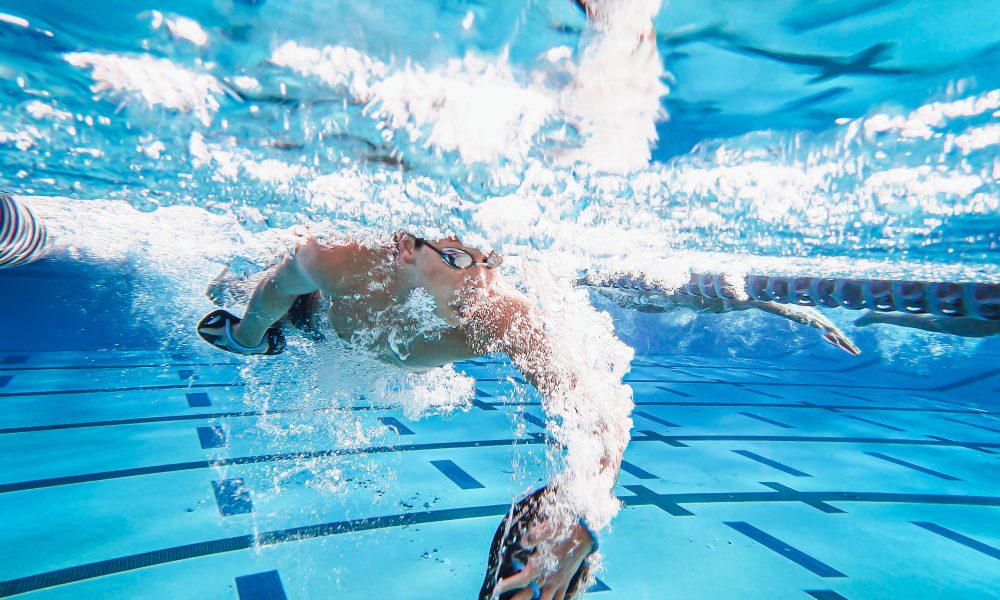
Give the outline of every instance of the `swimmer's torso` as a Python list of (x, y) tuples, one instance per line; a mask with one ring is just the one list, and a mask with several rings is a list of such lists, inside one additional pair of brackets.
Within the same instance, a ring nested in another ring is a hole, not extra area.
[[(415, 371), (422, 371), (481, 355), (472, 349), (466, 328), (456, 322), (450, 308), (438, 306), (429, 295), (423, 295), (417, 289), (406, 298), (396, 297), (390, 256), (383, 250), (354, 247), (345, 253), (332, 250), (323, 252), (315, 258), (321, 268), (314, 271), (313, 277), (320, 290), (310, 301), (308, 310), (315, 325), (321, 327), (325, 319), (330, 329), (345, 342), (362, 347), (378, 356), (381, 360)], [(326, 319), (316, 318), (325, 314)]]

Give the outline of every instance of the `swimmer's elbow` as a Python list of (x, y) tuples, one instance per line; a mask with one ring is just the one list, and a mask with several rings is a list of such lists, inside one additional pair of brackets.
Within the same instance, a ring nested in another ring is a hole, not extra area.
[(315, 238), (309, 237), (297, 244), (276, 267), (271, 276), (271, 282), (276, 291), (284, 295), (300, 295), (316, 291), (318, 287), (313, 276), (319, 245)]

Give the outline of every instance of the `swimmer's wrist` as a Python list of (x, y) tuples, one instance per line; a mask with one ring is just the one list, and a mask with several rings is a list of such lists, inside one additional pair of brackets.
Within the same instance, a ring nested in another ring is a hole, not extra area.
[(228, 321), (225, 326), (228, 341), (234, 349), (244, 352), (253, 352), (261, 350), (267, 345), (266, 332), (255, 341), (252, 340), (248, 341), (244, 339), (244, 335), (240, 335), (245, 332), (241, 326), (243, 322), (232, 325)]

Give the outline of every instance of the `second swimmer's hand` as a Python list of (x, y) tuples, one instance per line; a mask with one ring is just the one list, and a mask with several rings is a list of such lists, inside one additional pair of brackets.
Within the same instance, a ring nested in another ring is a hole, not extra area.
[[(538, 590), (540, 600), (563, 600), (566, 596), (569, 585), (584, 561), (594, 548), (594, 544), (589, 532), (579, 523), (575, 523), (569, 532), (557, 531), (550, 520), (543, 520), (531, 526), (521, 542), (522, 547), (529, 550), (535, 550), (521, 571), (498, 582), (493, 592), (494, 597), (511, 590), (521, 590), (513, 596), (513, 600), (531, 600)], [(544, 569), (542, 563), (545, 553), (556, 559), (557, 565), (551, 570)]]
[(792, 305), (772, 305), (775, 307), (772, 311), (784, 317), (811, 327), (818, 329), (826, 342), (851, 354), (856, 356), (861, 354), (861, 350), (830, 320), (815, 310)]
[(810, 325), (820, 330), (823, 339), (828, 343), (847, 352), (852, 355), (856, 356), (861, 354), (861, 350), (835, 325), (831, 321), (820, 315), (816, 314)]
[(835, 326), (824, 331), (823, 336), (825, 341), (845, 351), (852, 355), (856, 356), (861, 354), (861, 350)]

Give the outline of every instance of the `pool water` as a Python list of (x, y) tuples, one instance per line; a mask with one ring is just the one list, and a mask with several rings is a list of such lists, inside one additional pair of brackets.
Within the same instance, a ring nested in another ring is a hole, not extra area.
[[(408, 418), (401, 409), (358, 402), (347, 407), (365, 427), (384, 431), (381, 438), (362, 448), (345, 447), (323, 431), (288, 436), (261, 436), (260, 431), (302, 425), (301, 411), (323, 411), (315, 406), (270, 406), (268, 414), (246, 395), (263, 391), (244, 378), (240, 360), (196, 344), (172, 349), (132, 347), (99, 338), (113, 321), (77, 317), (60, 323), (80, 339), (52, 340), (26, 334), (10, 338), (0, 357), (0, 462), (4, 552), (0, 595), (48, 598), (473, 598), (483, 577), (488, 540), (511, 499), (542, 480), (545, 421), (537, 400), (515, 392), (517, 374), (500, 355), (459, 363), (460, 371), (476, 378), (473, 405), (445, 417)], [(615, 492), (625, 506), (601, 542), (606, 559), (591, 594), (606, 598), (991, 598), (998, 589), (1000, 549), (1000, 428), (996, 400), (1000, 387), (1000, 344), (987, 339), (961, 360), (931, 371), (877, 356), (852, 357), (816, 340), (798, 344), (779, 339), (733, 353), (648, 351), (636, 357), (626, 378), (636, 404), (632, 437)], [(5, 284), (57, 298), (59, 291), (87, 294), (121, 317), (121, 289), (102, 288), (100, 277), (42, 262), (4, 273)], [(22, 306), (28, 328), (36, 329), (47, 308)], [(324, 487), (316, 474), (337, 472), (337, 490)]]
[[(0, 597), (152, 599), (474, 598), (483, 579), (490, 538), (511, 502), (553, 476), (555, 422), (505, 356), (489, 355), (378, 391), (358, 365), (338, 366), (298, 335), (282, 357), (247, 359), (214, 350), (196, 338), (193, 325), (212, 308), (203, 287), (223, 266), (248, 275), (267, 267), (304, 229), (378, 240), (399, 229), (446, 235), (508, 255), (500, 273), (568, 329), (566, 354), (620, 368), (635, 405), (631, 438), (614, 492), (623, 508), (601, 537), (601, 567), (585, 598), (1000, 599), (1000, 337), (965, 338), (883, 325), (857, 327), (858, 311), (823, 311), (863, 352), (855, 358), (823, 342), (817, 331), (765, 313), (642, 312), (571, 284), (581, 273), (626, 275), (673, 289), (692, 272), (1000, 283), (1000, 13), (989, 0), (949, 4), (911, 0), (792, 1), (771, 3), (633, 0), (595, 26), (568, 0), (385, 0), (379, 2), (226, 0), (68, 2), (0, 0), (0, 186), (48, 228), (49, 248), (36, 262), (0, 270)], [(618, 34), (656, 42), (647, 54), (615, 45)]]

